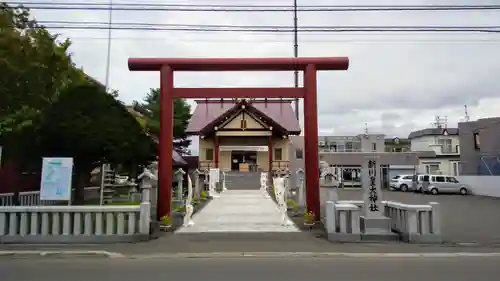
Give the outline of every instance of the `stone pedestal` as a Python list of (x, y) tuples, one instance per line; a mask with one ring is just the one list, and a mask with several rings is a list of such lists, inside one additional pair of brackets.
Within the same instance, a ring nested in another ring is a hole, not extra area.
[(376, 217), (372, 217), (360, 216), (360, 229), (362, 233), (367, 234), (372, 234), (391, 233), (391, 222), (389, 218), (384, 216)]
[(376, 217), (372, 217), (360, 216), (360, 224), (361, 240), (368, 241), (399, 241), (399, 235), (392, 232), (391, 227), (391, 223), (390, 218), (383, 216)]
[(395, 233), (392, 233), (390, 219), (383, 214), (384, 207), (382, 203), (381, 180), (381, 169), (377, 157), (368, 157), (363, 164), (362, 176), (363, 196), (364, 205), (363, 212), (364, 213), (360, 218), (360, 228), (362, 240), (398, 240), (399, 236)]

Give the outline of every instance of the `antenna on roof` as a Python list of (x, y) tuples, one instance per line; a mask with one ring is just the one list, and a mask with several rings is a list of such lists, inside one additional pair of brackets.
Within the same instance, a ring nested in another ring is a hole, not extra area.
[(435, 118), (435, 122), (431, 124), (436, 128), (441, 129), (444, 127), (445, 129), (447, 126), (447, 116), (446, 116), (443, 118), (439, 116), (436, 116)]
[(466, 122), (470, 121), (470, 117), (468, 113), (468, 108), (466, 104), (464, 106), (465, 116), (465, 120)]
[(364, 131), (365, 135), (368, 135), (369, 133), (368, 127), (367, 123), (365, 123), (365, 127)]

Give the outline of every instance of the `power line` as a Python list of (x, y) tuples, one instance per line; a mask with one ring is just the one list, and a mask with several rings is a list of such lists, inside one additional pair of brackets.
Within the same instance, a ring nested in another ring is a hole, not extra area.
[[(148, 3), (134, 3), (118, 2), (114, 1), (113, 5), (123, 6), (140, 7), (196, 7), (206, 8), (207, 7), (244, 8), (293, 8), (294, 6), (308, 8), (471, 8), (494, 7), (498, 7), (499, 5), (253, 5), (245, 4), (247, 5), (209, 4), (170, 4)], [(62, 5), (73, 6), (110, 6), (109, 2), (79, 2), (55, 1), (7, 1), (8, 4), (19, 5), (23, 5), (30, 4), (56, 6)]]
[[(86, 30), (106, 30), (110, 29), (114, 30), (131, 31), (182, 31), (205, 32), (250, 32), (273, 33), (290, 33), (295, 31), (293, 29), (267, 28), (264, 27), (260, 28), (238, 28), (234, 26), (225, 28), (221, 28), (197, 27), (189, 27), (179, 26), (165, 27), (143, 26), (113, 26), (109, 27), (105, 26), (82, 26), (77, 25), (73, 26), (67, 25), (56, 25), (46, 24), (48, 25), (41, 26), (49, 29)], [(466, 33), (500, 33), (499, 27), (463, 27), (459, 28), (451, 27), (415, 27), (407, 28), (403, 26), (397, 27), (380, 28), (366, 26), (368, 27), (348, 27), (350, 28), (342, 27), (326, 27), (310, 28), (308, 29), (302, 28), (297, 31), (300, 33), (327, 33), (336, 32), (340, 33), (357, 32), (432, 32), (453, 33), (457, 32)]]
[[(34, 10), (80, 10), (107, 11), (111, 9), (118, 11), (145, 11), (149, 12), (160, 11), (171, 11), (190, 12), (194, 11), (211, 12), (294, 12), (294, 6), (258, 5), (192, 5), (180, 4), (176, 5), (172, 4), (114, 4), (112, 8), (109, 4), (91, 3), (70, 3), (36, 2), (29, 1), (24, 2), (14, 1), (7, 3), (13, 5), (23, 5), (27, 8)], [(334, 6), (297, 6), (297, 12), (359, 12), (390, 11), (455, 11), (500, 10), (500, 5), (404, 5), (338, 5)]]
[[(138, 27), (161, 27), (184, 28), (218, 28), (251, 29), (269, 29), (274, 30), (289, 29), (293, 31), (296, 27), (295, 26), (279, 25), (230, 25), (208, 24), (168, 24), (156, 23), (134, 22), (113, 22), (112, 24), (117, 26)], [(297, 29), (305, 29), (309, 30), (316, 29), (393, 29), (420, 29), (425, 28), (448, 29), (452, 30), (459, 29), (500, 29), (500, 25), (494, 25), (490, 26), (486, 25), (466, 26), (430, 25), (432, 26), (408, 25), (373, 25), (368, 26), (356, 25), (336, 25), (334, 26), (331, 25), (327, 26), (298, 26)], [(43, 20), (39, 20), (38, 23), (43, 25), (48, 24), (48, 25), (52, 24), (75, 25), (106, 25), (106, 29), (109, 25), (109, 21), (63, 21)]]
[[(306, 43), (343, 43), (341, 42), (350, 43), (427, 43), (482, 43), (480, 44), (489, 43), (496, 44), (500, 43), (500, 39), (497, 40), (493, 39), (378, 39), (372, 38), (374, 39), (320, 39), (316, 40), (312, 39), (304, 39), (299, 41)], [(182, 42), (205, 43), (212, 43), (217, 44), (221, 43), (242, 44), (289, 44), (289, 40), (278, 40), (274, 39), (258, 40), (236, 40), (214, 39), (174, 39), (170, 40), (158, 37), (112, 37), (111, 40), (134, 41), (161, 41)], [(108, 40), (107, 37), (72, 36), (71, 39), (88, 40)]]

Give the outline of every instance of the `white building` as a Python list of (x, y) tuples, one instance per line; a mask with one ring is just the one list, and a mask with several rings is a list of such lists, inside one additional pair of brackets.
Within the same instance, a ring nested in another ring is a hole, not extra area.
[(428, 152), (428, 153), (419, 154), (419, 160), (418, 173), (446, 174), (458, 176), (459, 172), (460, 154), (458, 128), (446, 128), (438, 127), (436, 128), (428, 128), (410, 133), (409, 137), (411, 144), (411, 151)]

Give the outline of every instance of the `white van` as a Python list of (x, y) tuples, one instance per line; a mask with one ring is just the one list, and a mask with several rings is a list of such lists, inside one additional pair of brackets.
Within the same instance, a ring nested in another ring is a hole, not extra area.
[(451, 194), (449, 193), (465, 195), (471, 194), (471, 189), (468, 185), (460, 183), (454, 176), (446, 175), (419, 174), (418, 174), (414, 176), (413, 185), (418, 192), (429, 193), (436, 195), (441, 193), (445, 194), (446, 193)]

